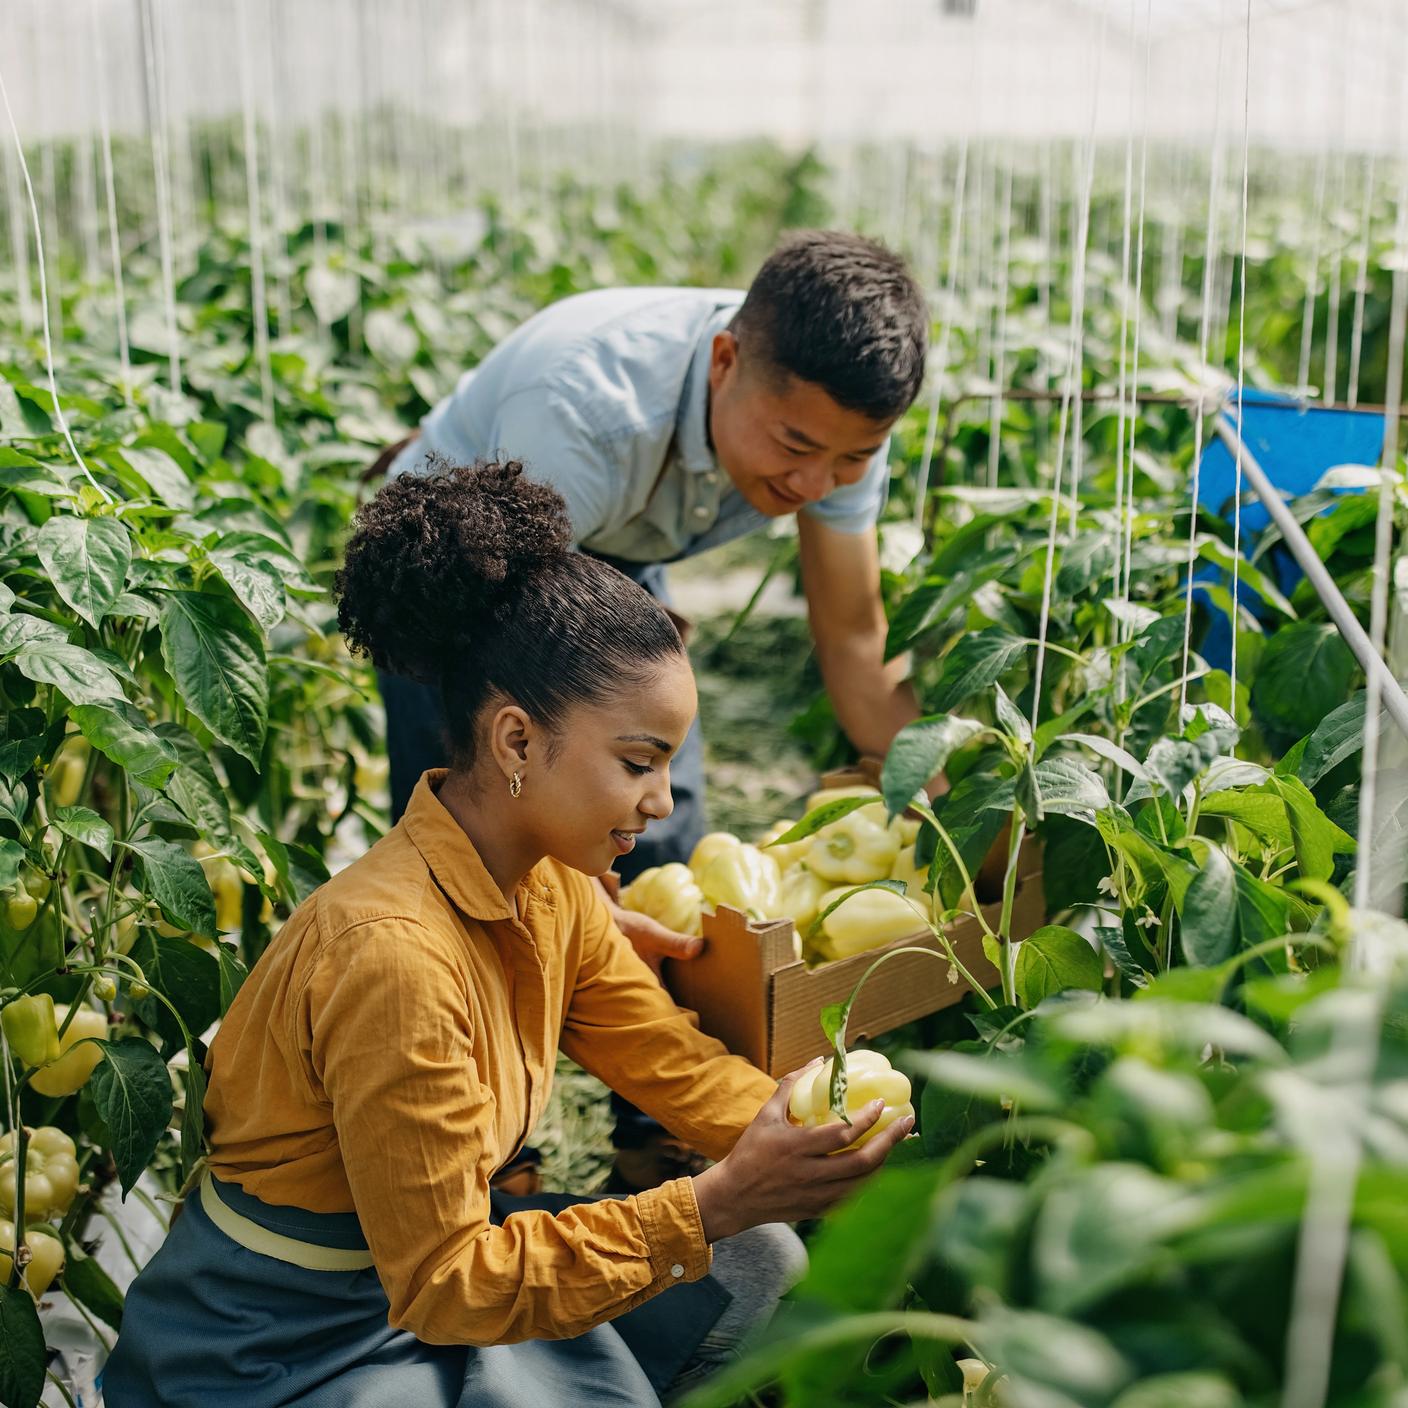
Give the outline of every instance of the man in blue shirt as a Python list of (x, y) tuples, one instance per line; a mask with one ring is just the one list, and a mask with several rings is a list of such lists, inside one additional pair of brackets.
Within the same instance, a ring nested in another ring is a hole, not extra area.
[[(924, 298), (901, 259), (879, 244), (845, 232), (815, 231), (790, 235), (769, 255), (748, 291), (676, 288), (602, 290), (565, 299), (537, 314), (506, 339), (425, 418), (419, 434), (394, 453), (391, 474), (423, 472), (440, 459), (459, 464), (497, 455), (522, 460), (530, 474), (551, 482), (565, 498), (580, 549), (606, 558), (665, 602), (665, 565), (764, 527), (770, 519), (796, 514), (803, 585), (820, 669), (841, 725), (861, 753), (883, 754), (897, 731), (919, 714), (901, 662), (887, 662), (876, 523), (888, 490), (888, 433), (918, 394), (924, 373), (929, 317)], [(399, 817), (422, 770), (444, 764), (437, 691), (423, 684), (383, 677), (394, 815)], [(624, 879), (667, 860), (686, 860), (704, 828), (701, 742), (697, 724), (670, 766), (675, 812), (650, 830), (618, 865)], [(701, 945), (644, 917), (617, 910), (620, 926), (647, 961), (692, 957)]]

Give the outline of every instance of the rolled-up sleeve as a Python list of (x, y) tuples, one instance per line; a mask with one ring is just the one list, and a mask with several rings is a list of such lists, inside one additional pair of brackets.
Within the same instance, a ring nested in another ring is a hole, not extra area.
[(558, 1213), (523, 1210), (496, 1226), (490, 1222), (489, 1179), (503, 1157), (495, 1131), (496, 1097), (476, 1064), (464, 971), (438, 938), (411, 919), (390, 919), (358, 926), (326, 945), (308, 981), (305, 1004), (311, 1078), (322, 1099), (328, 1101), (356, 1209), (390, 1305), (389, 1322), (430, 1343), (480, 1345), (570, 1337), (622, 1313), (681, 1279), (698, 1279), (708, 1271), (709, 1256), (690, 1179), (676, 1180), (633, 1198), (578, 1204)]
[(776, 1082), (702, 1032), (694, 1015), (678, 1007), (622, 934), (586, 878), (573, 896), (583, 940), (583, 953), (562, 1036), (562, 1049), (574, 1060), (697, 1149), (716, 1160), (725, 1156), (776, 1089)]

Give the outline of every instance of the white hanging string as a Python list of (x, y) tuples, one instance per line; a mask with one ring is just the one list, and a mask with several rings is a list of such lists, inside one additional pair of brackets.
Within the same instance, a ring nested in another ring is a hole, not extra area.
[(1322, 149), (1317, 164), (1315, 187), (1312, 240), (1302, 319), (1301, 339), (1296, 389), (1299, 396), (1308, 397), (1310, 393), (1309, 379), (1316, 304), (1319, 293), (1319, 280), (1327, 169), (1327, 151)]
[[(1135, 516), (1133, 511), (1136, 473), (1137, 397), (1141, 361), (1143, 316), (1143, 276), (1146, 221), (1150, 102), (1149, 93), (1152, 59), (1152, 0), (1146, 0), (1144, 47), (1144, 103), (1140, 145), (1140, 167), (1137, 212), (1137, 231), (1134, 270), (1134, 319), (1131, 388), (1131, 412), (1128, 425), (1127, 482), (1125, 493), (1126, 519), (1124, 526), (1123, 559), (1123, 598), (1129, 598), (1132, 590), (1132, 563)], [(1126, 623), (1117, 623), (1117, 627), (1123, 635), (1130, 629)]]
[[(1339, 326), (1342, 292), (1342, 267), (1344, 251), (1336, 222), (1331, 231), (1333, 245), (1329, 262), (1329, 277), (1327, 293), (1327, 317), (1321, 399), (1327, 403), (1335, 401), (1338, 372), (1338, 352)], [(1345, 163), (1339, 160), (1336, 164), (1335, 189), (1333, 207), (1337, 216), (1343, 206), (1345, 183)]]
[(27, 335), (36, 324), (23, 205), (24, 201), (18, 165), (6, 147), (6, 164), (7, 201), (12, 264), (15, 275), (17, 302), (20, 326)]
[[(1036, 655), (1033, 671), (1033, 696), (1030, 714), (1033, 731), (1039, 722), (1042, 686), (1047, 649), (1058, 521), (1060, 513), (1066, 434), (1073, 402), (1078, 413), (1081, 403), (1078, 390), (1083, 368), (1084, 336), (1085, 267), (1089, 232), (1101, 71), (1105, 52), (1107, 12), (1101, 11), (1092, 89), (1091, 107), (1083, 182), (1079, 200), (1076, 238), (1072, 262), (1072, 304), (1069, 345), (1063, 391), (1048, 524)], [(1079, 453), (1073, 449), (1072, 462), (1073, 495), (1079, 492)], [(1077, 413), (1073, 439), (1080, 436), (1080, 421)]]
[(993, 380), (996, 390), (992, 400), (988, 468), (989, 487), (997, 487), (999, 478), (1006, 369), (1006, 349), (1010, 284), (1013, 180), (1013, 165), (1010, 152), (1005, 168), (1001, 216), (998, 281), (996, 296), (996, 325), (993, 353)]
[(175, 294), (171, 198), (167, 166), (166, 114), (155, 33), (159, 21), (158, 0), (144, 0), (140, 13), (149, 109), (150, 144), (152, 153), (163, 300), (166, 323), (171, 391), (179, 395), (182, 387), (181, 354)]
[(2, 70), (0, 70), (0, 100), (3, 104), (30, 209), (40, 286), (39, 305), (45, 353), (45, 365), (54, 416), (76, 463), (90, 484), (106, 502), (112, 502), (112, 496), (93, 476), (75, 443), (61, 405), (57, 385), (48, 309), (48, 292), (46, 266), (40, 214), (33, 187), (30, 171), (11, 106)]
[[(1184, 638), (1180, 671), (1179, 702), (1180, 717), (1186, 705), (1191, 643), (1192, 603), (1199, 507), (1201, 461), (1204, 441), (1206, 409), (1204, 399), (1209, 370), (1209, 343), (1211, 330), (1218, 233), (1217, 213), (1221, 186), (1222, 133), (1222, 72), (1226, 31), (1219, 25), (1212, 141), (1210, 160), (1207, 219), (1205, 235), (1199, 340), (1199, 365), (1197, 387), (1197, 405), (1194, 415), (1194, 447), (1190, 485), (1189, 526), (1185, 574)], [(1237, 627), (1235, 607), (1230, 621), (1233, 634)], [(1235, 697), (1230, 702), (1235, 713)]]
[(1246, 348), (1246, 271), (1248, 246), (1249, 194), (1249, 150), (1252, 35), (1252, 0), (1246, 0), (1243, 79), (1243, 124), (1238, 326), (1237, 357), (1237, 377), (1236, 448), (1234, 472), (1232, 570), (1232, 620), (1229, 677), (1229, 702), (1234, 714), (1238, 669), (1238, 627), (1240, 616), (1239, 591), (1244, 447), (1243, 442)]
[(100, 41), (98, 22), (98, 0), (90, 0), (88, 11), (90, 41), (95, 77), (95, 94), (100, 133), (100, 144), (110, 262), (114, 288), (114, 308), (124, 404), (131, 405), (131, 368), (123, 269), (114, 177), (112, 143), (107, 101), (106, 56)]
[(238, 6), (239, 68), (243, 129), (251, 275), (251, 313), (255, 355), (259, 372), (263, 416), (266, 423), (273, 424), (273, 392), (264, 261), (264, 236), (259, 174), (258, 142), (252, 68), (253, 62), (249, 15), (251, 0), (240, 0)]
[(1348, 373), (1347, 404), (1351, 407), (1357, 406), (1359, 393), (1365, 310), (1367, 292), (1376, 168), (1374, 152), (1367, 156), (1361, 222), (1361, 236), (1360, 255), (1357, 270), (1351, 336), (1350, 363)]
[[(1130, 402), (1130, 387), (1128, 375), (1128, 351), (1131, 289), (1130, 285), (1133, 205), (1136, 68), (1130, 64), (1127, 123), (1124, 162), (1119, 325), (1120, 333), (1117, 367), (1117, 424), (1115, 478), (1115, 519), (1117, 527), (1117, 542), (1113, 571), (1113, 595), (1117, 600), (1123, 598), (1123, 527), (1125, 520), (1125, 421), (1137, 415), (1137, 407)], [(1130, 0), (1129, 29), (1134, 32), (1137, 0)], [(1119, 639), (1119, 623), (1117, 619), (1115, 639)]]
[(922, 530), (925, 520), (925, 509), (933, 455), (941, 411), (944, 379), (947, 375), (949, 351), (956, 298), (956, 289), (960, 260), (968, 153), (968, 139), (966, 131), (960, 142), (954, 186), (954, 197), (947, 276), (937, 358), (934, 366), (930, 404), (925, 437), (916, 486), (915, 522)]

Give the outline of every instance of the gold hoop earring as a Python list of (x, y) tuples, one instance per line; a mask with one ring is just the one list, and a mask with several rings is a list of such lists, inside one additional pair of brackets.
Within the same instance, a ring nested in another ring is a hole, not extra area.
[(523, 782), (520, 772), (514, 771), (509, 782), (509, 792), (511, 797), (518, 798), (521, 794)]

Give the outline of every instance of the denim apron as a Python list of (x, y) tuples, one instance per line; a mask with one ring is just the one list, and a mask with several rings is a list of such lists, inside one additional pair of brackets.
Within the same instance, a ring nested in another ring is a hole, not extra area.
[[(673, 1286), (616, 1319), (573, 1338), (479, 1347), (430, 1345), (388, 1324), (389, 1307), (355, 1214), (321, 1214), (270, 1205), (206, 1173), (161, 1247), (127, 1293), (122, 1330), (100, 1380), (106, 1408), (552, 1408), (582, 1404), (658, 1408), (661, 1394), (686, 1364), (731, 1298), (713, 1278)], [(493, 1193), (491, 1217), (495, 1224), (525, 1208), (556, 1212), (587, 1199), (562, 1194), (515, 1198)]]

